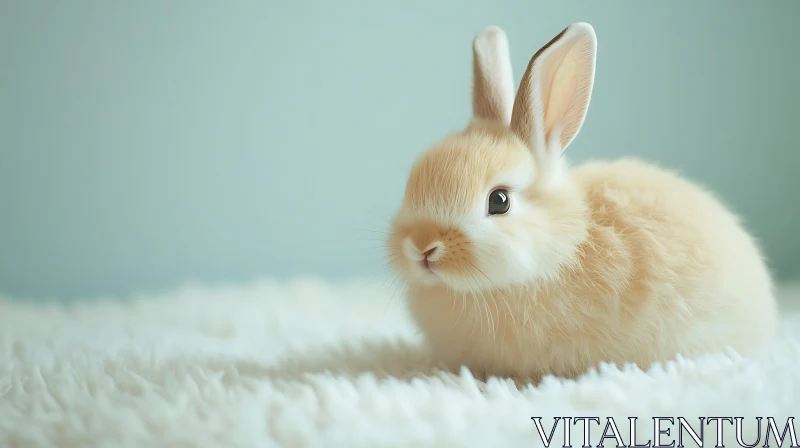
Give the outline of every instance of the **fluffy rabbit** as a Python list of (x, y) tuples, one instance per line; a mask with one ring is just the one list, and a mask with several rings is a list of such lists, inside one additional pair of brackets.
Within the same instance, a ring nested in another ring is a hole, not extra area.
[(473, 118), (466, 128), (444, 138), (420, 156), (410, 172), (403, 201), (393, 221), (387, 244), (392, 267), (405, 280), (409, 309), (439, 360), (450, 368), (469, 367), (477, 377), (500, 376), (534, 379), (548, 374), (574, 378), (602, 362), (648, 366), (654, 362), (731, 348), (746, 356), (776, 335), (777, 312), (771, 276), (758, 246), (736, 217), (711, 192), (667, 170), (631, 158), (568, 168), (562, 155), (584, 122), (594, 83), (596, 44), (595, 30), (587, 23), (576, 23), (563, 30), (530, 59), (515, 98), (507, 37), (499, 27), (485, 28), (474, 39)]

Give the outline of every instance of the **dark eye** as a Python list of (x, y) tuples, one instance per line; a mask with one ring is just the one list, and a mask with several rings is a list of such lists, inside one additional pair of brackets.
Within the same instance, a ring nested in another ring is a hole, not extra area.
[(491, 192), (489, 196), (488, 207), (488, 213), (491, 215), (501, 215), (507, 213), (510, 207), (510, 198), (506, 189), (498, 189)]

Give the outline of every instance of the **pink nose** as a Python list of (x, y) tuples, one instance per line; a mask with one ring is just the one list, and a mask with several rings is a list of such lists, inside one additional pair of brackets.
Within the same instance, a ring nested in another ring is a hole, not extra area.
[(425, 269), (426, 269), (430, 270), (430, 266), (429, 257), (430, 257), (436, 252), (437, 248), (438, 247), (434, 247), (424, 252), (422, 260), (420, 260), (420, 265)]
[(438, 247), (434, 247), (425, 252), (423, 254), (425, 258), (426, 259), (432, 256), (436, 252), (437, 248)]

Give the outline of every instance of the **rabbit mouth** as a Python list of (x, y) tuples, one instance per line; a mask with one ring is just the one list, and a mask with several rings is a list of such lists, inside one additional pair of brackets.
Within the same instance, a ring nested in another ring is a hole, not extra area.
[(424, 258), (416, 262), (418, 267), (417, 272), (417, 280), (425, 284), (436, 284), (440, 283), (444, 280), (436, 270), (436, 263), (425, 258)]
[(434, 263), (426, 258), (424, 258), (418, 262), (418, 264), (424, 275), (430, 276), (434, 276), (438, 277), (438, 275), (434, 269)]
[(427, 257), (423, 257), (419, 262), (419, 264), (423, 270), (427, 271), (432, 273), (433, 271), (432, 270), (431, 263)]

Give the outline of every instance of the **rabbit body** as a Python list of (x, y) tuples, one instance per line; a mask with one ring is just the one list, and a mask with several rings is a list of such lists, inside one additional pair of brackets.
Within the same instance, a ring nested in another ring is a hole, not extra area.
[(593, 86), (596, 40), (592, 26), (579, 22), (565, 29), (533, 56), (514, 96), (506, 36), (498, 27), (487, 27), (474, 41), (473, 119), (465, 129), (447, 136), (419, 156), (409, 176), (403, 201), (394, 219), (387, 243), (392, 267), (405, 280), (409, 309), (439, 361), (453, 370), (465, 365), (479, 376), (497, 375), (538, 379), (545, 375), (577, 376), (602, 363), (635, 364), (644, 369), (655, 362), (725, 350), (728, 346), (742, 354), (755, 353), (777, 334), (777, 310), (770, 274), (761, 251), (738, 217), (707, 189), (669, 170), (630, 158), (609, 162), (590, 162), (571, 169), (562, 155), (584, 122)]
[(730, 347), (742, 354), (752, 353), (775, 336), (777, 317), (770, 275), (755, 242), (743, 229), (736, 216), (723, 207), (712, 194), (670, 172), (635, 160), (624, 160), (608, 163), (589, 163), (569, 173), (575, 188), (564, 194), (575, 194), (570, 200), (558, 196), (548, 199), (575, 207), (564, 215), (577, 217), (567, 228), (581, 237), (572, 243), (556, 272), (528, 283), (474, 292), (454, 291), (442, 285), (410, 285), (408, 294), (409, 308), (438, 359), (451, 369), (466, 366), (479, 376), (496, 375), (535, 379), (548, 374), (574, 378), (605, 361), (623, 365), (632, 362), (644, 369), (654, 362), (673, 359), (678, 355), (689, 357)]

